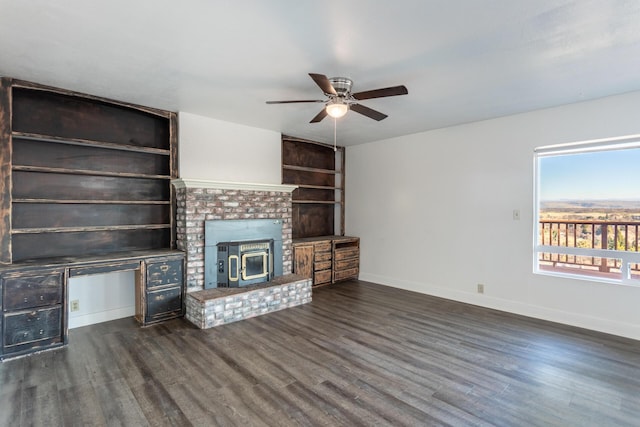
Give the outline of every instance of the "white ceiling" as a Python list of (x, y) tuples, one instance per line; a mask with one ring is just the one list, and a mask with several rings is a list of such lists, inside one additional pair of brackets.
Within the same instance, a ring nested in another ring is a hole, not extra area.
[(308, 123), (323, 106), (319, 104), (265, 105), (266, 100), (299, 99), (323, 99), (323, 94), (307, 74), (311, 72), (354, 79), (354, 92), (403, 84), (407, 86), (409, 95), (363, 101), (362, 104), (390, 115), (380, 123), (353, 112), (337, 122), (338, 145), (355, 144), (632, 91), (640, 90), (640, 0), (405, 0), (383, 1), (359, 0), (322, 1), (288, 0), (0, 0), (0, 75), (42, 83), (172, 111), (182, 111), (326, 142), (333, 142), (333, 120), (328, 118), (317, 124)]

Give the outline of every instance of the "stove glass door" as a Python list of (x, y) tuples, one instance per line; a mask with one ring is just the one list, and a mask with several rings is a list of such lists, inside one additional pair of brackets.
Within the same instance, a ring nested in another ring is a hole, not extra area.
[(258, 252), (243, 253), (242, 258), (242, 280), (250, 280), (265, 277), (269, 274), (268, 263), (268, 251), (260, 251)]

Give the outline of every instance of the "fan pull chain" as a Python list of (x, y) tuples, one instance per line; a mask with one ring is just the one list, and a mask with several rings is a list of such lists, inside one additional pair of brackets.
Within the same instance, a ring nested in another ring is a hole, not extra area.
[(337, 137), (337, 118), (334, 118), (334, 148), (333, 146), (334, 152), (337, 152), (337, 141), (336, 143)]

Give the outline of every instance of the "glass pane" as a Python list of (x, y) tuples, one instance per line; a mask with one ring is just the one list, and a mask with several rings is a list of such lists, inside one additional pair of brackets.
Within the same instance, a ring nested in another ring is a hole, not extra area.
[(243, 255), (243, 280), (260, 277), (267, 274), (267, 265), (266, 261), (267, 257), (266, 252), (257, 252)]
[[(556, 155), (551, 149), (537, 157), (537, 245), (558, 247), (558, 252), (567, 247), (567, 252), (581, 253), (577, 256), (566, 253), (538, 253), (537, 270), (619, 279), (628, 272), (621, 273), (623, 265), (620, 259), (590, 256), (591, 252), (606, 256), (602, 251), (640, 252), (640, 197), (637, 189), (640, 185), (640, 177), (630, 173), (640, 162), (640, 149), (636, 140), (632, 144), (591, 146), (564, 151), (560, 148)], [(631, 263), (629, 270), (631, 277), (636, 279), (640, 274), (640, 265)]]

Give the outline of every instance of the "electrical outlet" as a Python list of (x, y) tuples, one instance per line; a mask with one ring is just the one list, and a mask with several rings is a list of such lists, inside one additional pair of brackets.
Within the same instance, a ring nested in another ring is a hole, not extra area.
[(482, 294), (484, 293), (484, 284), (477, 284), (477, 293)]
[(79, 300), (74, 300), (70, 301), (70, 311), (72, 312), (79, 311), (80, 309), (79, 304)]

